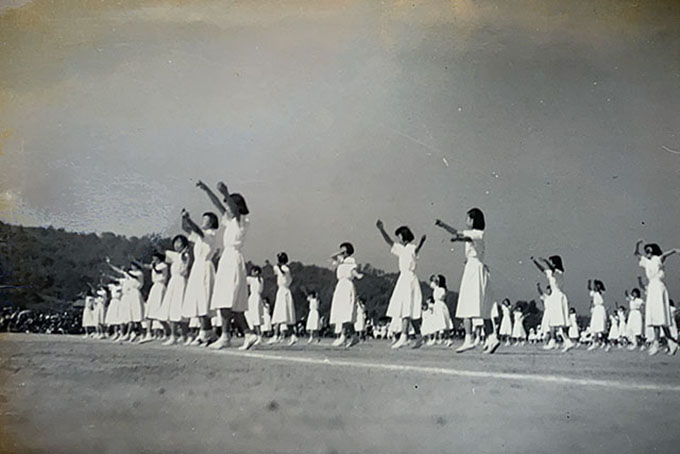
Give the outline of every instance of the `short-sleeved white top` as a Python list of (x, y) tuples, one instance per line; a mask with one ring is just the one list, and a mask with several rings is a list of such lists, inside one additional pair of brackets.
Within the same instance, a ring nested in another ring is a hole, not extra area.
[(201, 261), (211, 261), (217, 250), (216, 243), (216, 230), (212, 229), (203, 230), (203, 237), (194, 232), (191, 232), (188, 239), (194, 243), (193, 251), (194, 253), (194, 259), (196, 262)]
[(166, 253), (166, 261), (170, 263), (170, 271), (172, 276), (182, 276), (186, 277), (188, 273), (189, 267), (189, 255), (187, 251), (179, 252), (168, 250)]
[(152, 266), (151, 273), (153, 283), (162, 283), (166, 282), (168, 274), (168, 267), (166, 263), (159, 263)]
[(338, 280), (347, 279), (352, 279), (353, 275), (353, 271), (357, 269), (357, 265), (354, 257), (345, 257), (343, 261), (338, 264), (336, 270), (336, 276)]
[(484, 232), (483, 230), (465, 230), (460, 233), (465, 237), (469, 238), (473, 241), (465, 241), (465, 253), (466, 259), (476, 259), (483, 262), (484, 258), (485, 251)]
[(446, 297), (446, 291), (444, 288), (440, 287), (434, 287), (433, 292), (433, 297), (435, 301), (445, 301)]
[(241, 217), (239, 222), (236, 217), (229, 218), (227, 214), (225, 213), (222, 218), (222, 222), (225, 227), (223, 235), (223, 247), (232, 249), (241, 250), (245, 240), (247, 229), (249, 225), (249, 221), (247, 217)]
[(253, 295), (258, 294), (256, 295), (261, 295), (263, 291), (263, 283), (261, 279), (257, 277), (253, 276), (248, 276), (247, 279), (247, 283), (250, 290), (250, 294)]
[(400, 272), (415, 272), (417, 264), (416, 261), (417, 257), (416, 250), (416, 245), (412, 243), (404, 245), (395, 242), (391, 249), (391, 253), (397, 256), (399, 260), (399, 268)]
[(555, 270), (554, 272), (550, 269), (546, 269), (545, 273), (551, 287), (552, 292), (558, 291), (562, 291), (564, 280), (564, 273), (559, 270)]
[(274, 267), (274, 271), (276, 275), (277, 279), (277, 286), (282, 287), (288, 288), (292, 282), (292, 278), (289, 267), (286, 265), (278, 266), (278, 265)]
[(592, 291), (590, 291), (590, 295), (594, 306), (603, 306), (604, 304), (604, 300), (602, 294), (598, 292)]
[(664, 267), (660, 256), (654, 256), (650, 259), (644, 256), (640, 258), (639, 265), (645, 269), (646, 276), (648, 280), (662, 280), (665, 275)]

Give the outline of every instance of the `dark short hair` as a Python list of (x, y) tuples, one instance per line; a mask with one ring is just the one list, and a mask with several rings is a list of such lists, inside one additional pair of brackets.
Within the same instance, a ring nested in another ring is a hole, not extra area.
[(562, 272), (564, 272), (564, 268), (563, 263), (561, 256), (557, 255), (553, 255), (548, 258), (554, 268)]
[(395, 235), (398, 236), (402, 237), (403, 241), (408, 242), (406, 243), (412, 242), (415, 238), (414, 234), (413, 233), (408, 226), (401, 226), (395, 230)]
[(279, 252), (277, 255), (277, 259), (279, 263), (283, 264), (287, 264), (289, 259), (286, 253), (284, 252)]
[(439, 274), (435, 276), (437, 277), (439, 284), (439, 286), (442, 287), (446, 289), (446, 279), (444, 275)]
[(207, 217), (210, 219), (209, 226), (208, 228), (215, 229), (219, 228), (219, 223), (218, 218), (216, 214), (211, 212), (205, 212), (204, 214), (203, 212), (203, 217)]
[(352, 244), (348, 242), (342, 242), (339, 247), (342, 248), (344, 248), (349, 256), (353, 255), (354, 253), (354, 248)]
[(262, 272), (261, 266), (253, 265), (251, 268), (251, 273), (255, 271), (256, 271), (260, 273)]
[(651, 254), (655, 256), (661, 256), (663, 253), (660, 247), (657, 243), (649, 243), (645, 245), (645, 252), (648, 248), (649, 249), (651, 250)]
[(594, 280), (594, 285), (596, 290), (598, 289), (602, 291), (607, 291), (603, 282), (599, 280)]
[(165, 261), (165, 254), (159, 251), (157, 251), (152, 254), (152, 257), (158, 258), (161, 261)]
[(631, 295), (639, 297), (641, 296), (641, 293), (639, 289), (637, 288), (633, 288), (631, 292)]
[(485, 218), (483, 212), (478, 208), (472, 208), (466, 213), (473, 221), (472, 229), (476, 230), (485, 230)]
[(249, 214), (249, 210), (246, 203), (245, 198), (239, 193), (234, 193), (230, 194), (230, 196), (231, 200), (236, 204), (238, 210), (238, 214), (241, 215), (247, 215)]
[(181, 241), (184, 248), (185, 247), (189, 244), (188, 239), (185, 235), (181, 234), (179, 234), (174, 237), (173, 236), (172, 242), (173, 248), (174, 246), (174, 245), (177, 241)]

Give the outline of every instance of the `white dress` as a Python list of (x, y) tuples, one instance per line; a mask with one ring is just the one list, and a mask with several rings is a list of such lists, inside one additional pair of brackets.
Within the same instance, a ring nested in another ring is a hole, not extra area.
[(544, 301), (548, 327), (566, 327), (569, 313), (568, 302), (567, 296), (562, 291), (564, 275), (560, 270), (553, 271), (548, 268), (545, 272), (551, 287), (552, 291)]
[(663, 280), (665, 274), (663, 264), (660, 256), (653, 256), (650, 260), (645, 257), (640, 257), (640, 266), (644, 268), (648, 282), (645, 306), (645, 321), (648, 326), (671, 326), (671, 313), (669, 299), (669, 295)]
[(526, 340), (527, 336), (523, 323), (524, 316), (521, 310), (516, 310), (513, 312), (514, 318), (513, 326), (511, 338)]
[(95, 299), (95, 320), (98, 325), (102, 325), (105, 323), (106, 307), (106, 293), (104, 290), (98, 291), (98, 295)]
[(641, 298), (634, 298), (630, 300), (629, 306), (629, 310), (628, 319), (626, 324), (628, 335), (631, 339), (636, 336), (641, 336), (643, 333), (643, 323), (641, 310), (643, 303)]
[(319, 304), (319, 299), (312, 297), (308, 298), (309, 305), (309, 309), (308, 313), (305, 327), (307, 332), (316, 331), (320, 329)]
[(356, 314), (357, 310), (356, 303), (356, 293), (353, 281), (353, 274), (357, 267), (356, 260), (352, 257), (346, 257), (337, 265), (336, 270), (337, 283), (332, 298), (330, 314), (330, 325), (340, 326), (345, 323), (354, 323), (356, 320)]
[(436, 332), (447, 331), (453, 329), (453, 324), (448, 307), (445, 302), (446, 296), (446, 290), (441, 287), (433, 287), (433, 299), (435, 299), (433, 313), (433, 328)]
[(277, 290), (272, 319), (272, 324), (277, 324), (294, 325), (296, 322), (296, 315), (293, 297), (290, 287), (292, 282), (292, 278), (289, 267), (286, 265), (279, 267), (278, 265), (273, 268), (277, 278)]
[(223, 251), (219, 261), (211, 303), (211, 309), (230, 309), (235, 312), (244, 312), (249, 310), (246, 267), (242, 251), (249, 223), (248, 217), (241, 217), (240, 221), (236, 218), (230, 218), (225, 214), (222, 221), (225, 228), (223, 236)]
[(249, 290), (248, 303), (248, 308), (245, 314), (246, 319), (251, 329), (261, 326), (262, 322), (264, 309), (262, 297), (263, 287), (263, 279), (260, 277), (248, 276), (246, 279)]
[(477, 318), (482, 317), (486, 302), (486, 293), (489, 276), (488, 268), (483, 264), (485, 251), (484, 231), (480, 230), (466, 230), (461, 232), (462, 235), (471, 239), (472, 241), (465, 241), (465, 255), (466, 259), (464, 271), (461, 281), (455, 318)]
[(144, 282), (144, 276), (142, 271), (138, 270), (132, 270), (128, 272), (134, 276), (127, 275), (123, 283), (123, 293), (121, 301), (122, 317), (123, 323), (140, 322), (144, 319), (144, 301), (141, 294), (141, 289)]
[(427, 309), (422, 311), (421, 335), (426, 336), (436, 333), (433, 326), (434, 306), (430, 304)]
[(362, 304), (358, 304), (357, 306), (356, 319), (354, 323), (354, 330), (357, 332), (362, 332), (366, 330), (366, 313), (365, 308)]
[(577, 340), (579, 337), (579, 329), (577, 321), (577, 315), (575, 314), (569, 314), (569, 324), (568, 337), (573, 340)]
[(121, 294), (121, 289), (120, 285), (114, 284), (109, 284), (108, 287), (111, 295), (111, 299), (108, 307), (106, 313), (105, 320), (105, 324), (109, 326), (118, 325), (119, 323), (119, 310)]
[(502, 314), (502, 318), (499, 333), (499, 335), (504, 336), (511, 336), (512, 332), (512, 328), (511, 311), (507, 305), (503, 304), (501, 306)]
[(413, 320), (421, 319), (422, 313), (422, 294), (419, 281), (416, 274), (416, 245), (412, 243), (405, 245), (394, 243), (390, 252), (399, 258), (399, 268), (400, 272), (387, 309), (386, 316), (396, 321), (405, 318), (409, 318)]
[(628, 332), (626, 324), (626, 316), (625, 311), (617, 310), (618, 326), (618, 337), (619, 339), (626, 338)]
[(210, 304), (215, 277), (215, 270), (212, 260), (216, 252), (216, 231), (212, 229), (203, 230), (203, 237), (192, 231), (188, 239), (193, 242), (194, 261), (187, 281), (181, 313), (182, 317), (189, 319), (196, 317), (208, 316), (210, 311)]
[(166, 263), (161, 263), (152, 266), (151, 271), (152, 285), (147, 300), (147, 318), (154, 320), (162, 320), (162, 314), (161, 312), (164, 295), (166, 291), (166, 286), (168, 275), (168, 267)]
[(604, 333), (606, 329), (606, 317), (607, 319), (606, 311), (602, 294), (591, 290), (590, 294), (592, 301), (593, 306), (591, 312), (590, 331), (593, 333)]
[(85, 301), (82, 317), (82, 327), (85, 328), (92, 327), (96, 326), (94, 318), (94, 297), (90, 296), (86, 296)]
[(263, 308), (263, 315), (261, 329), (264, 332), (268, 332), (272, 331), (272, 322), (269, 305), (264, 305)]
[(178, 322), (182, 321), (182, 307), (187, 279), (187, 275), (189, 274), (190, 256), (188, 251), (179, 252), (168, 250), (166, 253), (166, 262), (170, 262), (170, 279), (164, 295), (159, 315), (159, 320), (170, 322)]
[(618, 322), (616, 315), (612, 314), (609, 318), (610, 318), (610, 328), (608, 336), (608, 339), (611, 341), (618, 339), (619, 335)]

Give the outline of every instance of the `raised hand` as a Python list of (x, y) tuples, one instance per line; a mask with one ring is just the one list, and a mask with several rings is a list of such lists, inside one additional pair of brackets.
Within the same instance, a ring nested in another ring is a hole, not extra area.
[(199, 180), (196, 184), (197, 187), (203, 190), (205, 190), (209, 189), (208, 187), (203, 181)]
[(384, 224), (383, 221), (379, 219), (376, 223), (377, 228), (381, 230), (385, 229), (384, 228)]
[(444, 223), (440, 219), (436, 219), (435, 222), (435, 226), (442, 227)]
[(227, 186), (224, 182), (221, 181), (217, 183), (217, 187), (218, 191), (225, 195), (229, 194), (229, 192)]
[(188, 211), (184, 208), (181, 211), (181, 216), (184, 218), (189, 217), (190, 215)]

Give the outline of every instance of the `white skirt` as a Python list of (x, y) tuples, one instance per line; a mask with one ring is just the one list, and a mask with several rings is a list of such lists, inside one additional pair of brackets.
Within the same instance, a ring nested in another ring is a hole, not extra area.
[(502, 319), (499, 331), (499, 335), (506, 336), (510, 336), (512, 333), (512, 321), (510, 320), (510, 316), (504, 316)]
[(292, 325), (296, 323), (296, 313), (291, 290), (286, 287), (279, 287), (277, 291), (272, 319), (272, 324), (279, 324)]
[(249, 309), (245, 261), (241, 252), (233, 248), (226, 248), (219, 260), (217, 273), (215, 279), (214, 291), (210, 305), (211, 310), (220, 309), (230, 309), (235, 312), (244, 312)]
[(272, 331), (272, 320), (271, 315), (267, 310), (263, 310), (263, 314), (262, 321), (261, 330), (264, 332), (268, 332)]
[(488, 270), (481, 261), (475, 258), (469, 258), (466, 263), (461, 281), (455, 318), (469, 318), (482, 317), (482, 312), (484, 308), (489, 275)]
[(437, 332), (443, 331), (447, 331), (453, 329), (453, 324), (448, 307), (443, 301), (439, 300), (435, 302), (433, 312), (433, 329)]
[(161, 312), (162, 307), (163, 299), (166, 289), (165, 283), (161, 282), (157, 282), (152, 285), (147, 301), (147, 318), (157, 320), (161, 320), (162, 313)]
[(198, 317), (193, 317), (191, 318), (190, 319), (188, 325), (189, 328), (200, 328), (200, 322)]
[(349, 279), (342, 279), (337, 282), (332, 298), (330, 314), (330, 324), (335, 325), (341, 325), (345, 323), (354, 323), (356, 320), (356, 314), (357, 310), (356, 303), (356, 293), (354, 283)]
[(118, 314), (120, 303), (120, 299), (111, 299), (110, 303), (107, 309), (105, 319), (105, 324), (109, 326), (115, 325), (119, 324), (119, 314)]
[(618, 339), (619, 335), (619, 333), (618, 326), (616, 322), (612, 322), (614, 323), (611, 323), (610, 329), (608, 337), (609, 340), (614, 340)]
[(590, 327), (591, 333), (604, 333), (606, 329), (606, 311), (604, 306), (598, 305), (593, 307), (593, 310), (591, 316)]
[(130, 289), (123, 294), (120, 307), (121, 323), (140, 322), (144, 319), (144, 302), (141, 293), (139, 289)]
[(365, 312), (360, 310), (357, 310), (356, 317), (356, 319), (354, 323), (354, 330), (357, 332), (362, 332), (366, 330), (366, 319)]
[(400, 273), (391, 297), (386, 314), (386, 316), (394, 320), (397, 319), (408, 318), (415, 320), (422, 318), (422, 294), (419, 281), (415, 273), (409, 272)]
[(186, 287), (182, 307), (182, 317), (185, 318), (208, 316), (210, 311), (210, 304), (213, 286), (215, 281), (215, 272), (213, 263), (209, 261), (196, 261), (192, 267)]
[(545, 310), (547, 318), (547, 323), (549, 327), (566, 327), (568, 324), (568, 303), (567, 296), (561, 291), (553, 289), (553, 291), (545, 300)]
[(173, 275), (170, 279), (164, 295), (161, 307), (159, 311), (159, 320), (170, 322), (180, 322), (182, 319), (182, 308), (187, 279), (183, 276), (179, 275)]
[(568, 335), (568, 337), (573, 340), (574, 339), (578, 339), (579, 337), (579, 329), (577, 325), (573, 324), (569, 326)]
[(82, 320), (82, 327), (86, 328), (95, 326), (94, 319), (94, 315), (93, 310), (92, 310), (86, 305), (83, 311)]
[(626, 320), (620, 320), (618, 326), (618, 337), (619, 339), (626, 338), (628, 333), (627, 328), (625, 321)]
[(628, 337), (641, 336), (643, 332), (643, 324), (642, 315), (639, 310), (634, 310), (629, 312), (627, 326)]
[(519, 320), (515, 320), (515, 322), (513, 326), (512, 333), (511, 337), (517, 339), (526, 339), (527, 336), (526, 331), (523, 325), (523, 319), (517, 319)]
[(668, 291), (664, 283), (658, 279), (654, 279), (649, 281), (647, 289), (647, 293), (645, 309), (645, 321), (648, 326), (671, 326), (671, 315)]
[(246, 319), (251, 329), (261, 326), (262, 324), (264, 308), (261, 296), (256, 293), (254, 293), (249, 296), (248, 301), (248, 308), (245, 314)]
[(429, 311), (423, 311), (422, 314), (421, 332), (422, 336), (426, 336), (431, 335), (436, 333), (433, 322), (433, 313)]
[(314, 331), (318, 331), (320, 328), (320, 318), (318, 310), (313, 310), (308, 312), (305, 329), (309, 332)]

